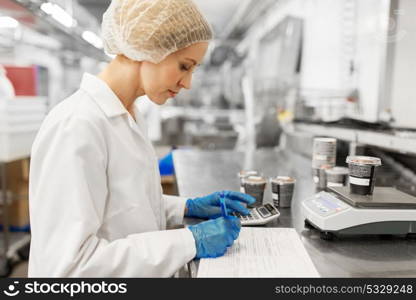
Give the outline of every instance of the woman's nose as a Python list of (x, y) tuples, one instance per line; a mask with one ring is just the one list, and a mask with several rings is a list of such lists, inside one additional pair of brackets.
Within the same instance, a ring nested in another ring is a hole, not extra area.
[(192, 74), (193, 73), (190, 73), (180, 80), (179, 85), (179, 86), (189, 90), (190, 88), (191, 90)]

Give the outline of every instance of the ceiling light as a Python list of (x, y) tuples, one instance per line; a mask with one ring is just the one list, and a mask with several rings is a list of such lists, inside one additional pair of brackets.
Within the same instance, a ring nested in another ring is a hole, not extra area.
[(41, 4), (41, 10), (45, 12), (45, 13), (49, 15), (58, 22), (64, 26), (69, 28), (74, 26), (78, 23), (73, 19), (71, 15), (66, 12), (62, 7), (56, 4), (48, 2)]
[(103, 47), (103, 43), (102, 39), (93, 32), (89, 31), (84, 31), (82, 35), (82, 38), (89, 43), (99, 49), (102, 49)]

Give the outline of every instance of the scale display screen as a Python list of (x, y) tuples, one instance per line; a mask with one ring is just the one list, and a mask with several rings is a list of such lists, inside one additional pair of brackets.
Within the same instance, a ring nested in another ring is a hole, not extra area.
[(331, 196), (327, 195), (323, 194), (325, 195), (321, 195), (320, 199), (322, 204), (326, 206), (327, 208), (334, 209), (341, 208), (340, 204), (333, 200), (336, 200)]

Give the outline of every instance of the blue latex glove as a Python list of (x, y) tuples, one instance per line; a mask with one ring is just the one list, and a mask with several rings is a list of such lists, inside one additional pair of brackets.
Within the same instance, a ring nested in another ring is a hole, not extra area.
[(228, 247), (232, 245), (234, 241), (238, 237), (241, 227), (239, 219), (233, 216), (226, 217), (223, 217), (207, 221), (187, 227), (191, 230), (195, 240), (197, 253), (195, 258), (212, 258), (224, 255)]
[(221, 214), (220, 201), (220, 197), (221, 193), (223, 193), (228, 214), (230, 214), (233, 212), (238, 212), (243, 215), (249, 215), (249, 210), (240, 203), (252, 204), (255, 202), (255, 198), (249, 195), (238, 192), (230, 191), (224, 191), (222, 192), (216, 192), (207, 196), (199, 198), (192, 199), (188, 199), (186, 203), (187, 212), (185, 216), (188, 217), (193, 217), (210, 219), (217, 218), (223, 215)]

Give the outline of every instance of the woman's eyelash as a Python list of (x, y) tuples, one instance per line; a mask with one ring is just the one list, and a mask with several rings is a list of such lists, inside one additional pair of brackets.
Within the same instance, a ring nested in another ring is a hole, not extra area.
[(185, 71), (189, 71), (190, 69), (185, 65), (181, 64), (180, 66), (181, 70)]

